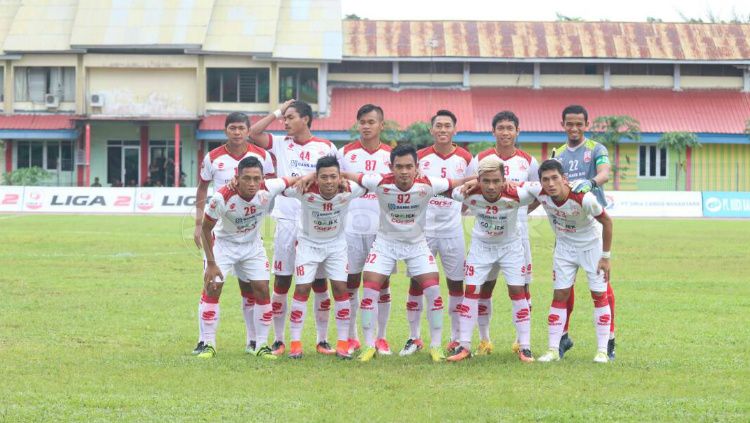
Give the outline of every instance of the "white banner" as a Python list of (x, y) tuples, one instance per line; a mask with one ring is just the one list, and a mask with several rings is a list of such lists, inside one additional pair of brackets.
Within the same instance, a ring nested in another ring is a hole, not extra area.
[[(136, 188), (134, 213), (159, 214), (182, 214), (189, 213), (195, 208), (196, 196), (196, 188)], [(208, 198), (213, 190), (209, 187)]]
[(67, 187), (24, 187), (22, 211), (31, 212), (64, 213), (133, 213), (135, 188)]
[(24, 187), (16, 186), (0, 186), (0, 212), (19, 212), (22, 208)]
[[(701, 192), (642, 191), (611, 191), (605, 193), (608, 204), (606, 209), (609, 214), (614, 217), (703, 217), (702, 200)], [(541, 206), (534, 211), (533, 216), (545, 216), (544, 212)]]

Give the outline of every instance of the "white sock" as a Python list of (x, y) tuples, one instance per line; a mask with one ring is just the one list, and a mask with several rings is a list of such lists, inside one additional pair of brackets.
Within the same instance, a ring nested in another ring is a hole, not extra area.
[(463, 291), (456, 291), (454, 292), (449, 292), (448, 305), (449, 314), (451, 323), (451, 334), (450, 341), (459, 341), (460, 337), (460, 322), (459, 324), (460, 316), (460, 311), (458, 307), (461, 303), (463, 299)]
[(567, 306), (566, 302), (553, 301), (550, 310), (548, 318), (549, 342), (549, 349), (559, 350), (560, 340), (563, 334), (563, 330), (567, 317)]
[[(349, 289), (349, 298), (350, 318), (350, 322), (356, 322), (356, 318), (359, 307), (359, 288), (355, 288), (353, 289)], [(358, 340), (357, 328), (356, 324), (349, 324), (349, 339), (353, 339)]]
[(268, 299), (264, 301), (257, 301), (255, 307), (255, 328), (256, 344), (258, 348), (268, 343), (268, 335), (273, 315), (271, 303)]
[(386, 338), (386, 331), (388, 320), (390, 315), (391, 307), (391, 298), (390, 287), (387, 287), (380, 290), (380, 294), (378, 302), (378, 331), (377, 338), (382, 339)]
[(409, 338), (412, 339), (420, 339), (421, 337), (420, 322), (423, 305), (423, 301), (424, 295), (420, 292), (416, 292), (410, 289), (406, 305), (407, 311), (407, 317), (409, 324), (410, 333)]
[(366, 287), (363, 290), (363, 297), (360, 304), (360, 308), (361, 322), (365, 344), (369, 347), (374, 347), (376, 339), (375, 336), (376, 324), (378, 317), (378, 310), (377, 303), (379, 296), (379, 290), (377, 290)]
[(471, 343), (474, 327), (476, 326), (478, 317), (478, 298), (472, 298), (464, 297), (459, 308), (459, 335), (458, 340), (463, 348), (471, 350)]
[(255, 300), (251, 294), (242, 292), (242, 310), (244, 318), (246, 329), (246, 346), (249, 346), (251, 341), (256, 341), (256, 334), (254, 314)]
[(594, 302), (594, 323), (596, 331), (597, 343), (598, 351), (607, 351), (607, 346), (610, 336), (611, 314), (611, 309), (609, 304), (607, 295), (605, 294), (599, 300), (595, 299)]
[(349, 337), (349, 331), (351, 324), (351, 319), (350, 302), (347, 296), (342, 298), (336, 298), (334, 306), (335, 317), (337, 332), (337, 341), (347, 341)]
[(216, 335), (220, 316), (219, 297), (211, 297), (204, 293), (202, 296), (199, 306), (199, 320), (201, 324), (202, 332), (202, 338), (204, 343), (216, 347)]
[(317, 343), (327, 341), (328, 326), (330, 315), (331, 301), (327, 289), (322, 292), (314, 292), (314, 306), (316, 322), (317, 338)]
[(430, 344), (431, 348), (437, 348), (441, 347), (442, 339), (443, 309), (443, 303), (438, 285), (433, 285), (423, 289), (424, 295), (428, 309), (427, 310), (427, 316), (430, 327)]
[(304, 324), (304, 319), (307, 312), (307, 297), (303, 297), (295, 295), (292, 301), (290, 313), (290, 341), (301, 341), (301, 335)]
[(273, 319), (273, 323), (275, 335), (275, 341), (284, 342), (285, 334), (285, 327), (286, 323), (285, 319), (287, 310), (287, 292), (282, 293), (278, 293), (274, 290), (271, 301), (272, 303)]
[(524, 293), (517, 296), (511, 296), (512, 310), (512, 318), (516, 328), (517, 338), (516, 338), (522, 350), (523, 349), (530, 349), (530, 339), (531, 321), (530, 308)]
[(478, 301), (478, 323), (480, 338), (482, 340), (490, 340), (490, 324), (492, 312), (492, 297), (488, 298), (480, 298)]

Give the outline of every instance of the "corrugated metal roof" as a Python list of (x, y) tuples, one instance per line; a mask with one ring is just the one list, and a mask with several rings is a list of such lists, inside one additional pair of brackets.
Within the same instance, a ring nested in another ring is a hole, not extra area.
[(0, 130), (12, 130), (16, 129), (27, 130), (50, 130), (71, 129), (75, 128), (74, 116), (66, 115), (0, 115)]
[(343, 56), (352, 58), (383, 57), (416, 57), (529, 58), (602, 58), (664, 60), (750, 60), (750, 24), (631, 23), (609, 22), (506, 22), (472, 21), (343, 21), (344, 47)]
[[(727, 90), (697, 90), (681, 92), (651, 89), (606, 91), (593, 89), (546, 89), (542, 90), (520, 89), (476, 88), (466, 91), (438, 89), (405, 89), (397, 92), (386, 89), (357, 89), (337, 88), (332, 91), (330, 116), (313, 120), (313, 131), (348, 131), (355, 123), (357, 109), (365, 103), (374, 103), (384, 108), (386, 119), (396, 121), (403, 128), (416, 121), (428, 121), (438, 109), (445, 108), (454, 112), (458, 119), (457, 129), (462, 132), (490, 132), (493, 115), (502, 110), (513, 110), (520, 118), (520, 130), (532, 132), (561, 132), (561, 111), (570, 104), (580, 104), (588, 109), (590, 120), (603, 115), (628, 115), (640, 120), (642, 132), (685, 131), (703, 133), (744, 134), (746, 120), (750, 113), (750, 94)], [(200, 125), (200, 130), (223, 130), (225, 115), (204, 117)], [(276, 122), (268, 129), (283, 130), (282, 125)], [(253, 123), (261, 116), (252, 116)]]
[(12, 23), (17, 11), (21, 4), (21, 0), (8, 0), (0, 2), (0, 40), (4, 40), (8, 33), (10, 29)]
[(341, 4), (340, 0), (282, 0), (279, 15), (275, 46), (273, 52), (273, 58), (296, 59), (300, 58), (329, 61), (337, 61), (341, 59), (343, 42), (342, 35)]
[(269, 53), (273, 51), (277, 28), (281, 0), (216, 0), (212, 11), (207, 33), (202, 49), (206, 51), (225, 52), (250, 52), (257, 53), (262, 52)]
[(24, 0), (13, 17), (8, 33), (3, 42), (3, 51), (44, 52), (69, 51), (70, 47), (69, 41), (77, 6), (78, 0)]

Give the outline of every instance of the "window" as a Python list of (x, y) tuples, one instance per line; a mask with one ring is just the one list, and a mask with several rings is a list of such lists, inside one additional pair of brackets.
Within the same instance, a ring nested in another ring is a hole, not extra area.
[(210, 68), (207, 72), (207, 97), (209, 102), (238, 103), (264, 103), (269, 101), (269, 69), (235, 68)]
[(22, 102), (45, 103), (45, 94), (51, 94), (57, 96), (62, 102), (71, 102), (75, 101), (75, 67), (16, 67), (14, 80), (15, 90), (15, 100)]
[(533, 64), (529, 63), (521, 63), (503, 62), (497, 63), (482, 62), (478, 63), (471, 63), (470, 68), (470, 72), (473, 74), (533, 74)]
[[(3, 84), (0, 84), (0, 103), (5, 100), (4, 99), (4, 88), (5, 83), (1, 83)], [(0, 81), (4, 81), (4, 67), (0, 67)], [(0, 105), (0, 109), (2, 109), (3, 105), (1, 103)]]
[(352, 62), (344, 62), (337, 64), (329, 64), (329, 73), (385, 73), (390, 74), (392, 71), (392, 62), (363, 62), (356, 61)]
[(32, 142), (24, 141), (17, 142), (17, 153), (16, 168), (41, 167), (50, 171), (73, 171), (73, 143), (70, 141), (36, 141)]
[(595, 64), (573, 63), (542, 63), (540, 70), (541, 74), (556, 74), (579, 75), (595, 75), (603, 73), (602, 65)]
[(667, 151), (663, 148), (659, 149), (654, 145), (641, 145), (639, 152), (639, 177), (651, 177), (662, 178), (667, 176)]
[(684, 64), (680, 66), (680, 74), (683, 76), (732, 76), (739, 77), (743, 76), (743, 70), (737, 67), (730, 65), (688, 65)]
[(293, 98), (299, 100), (309, 103), (317, 103), (318, 99), (318, 72), (317, 68), (281, 68), (279, 82), (280, 89), (279, 98), (282, 102)]
[(174, 179), (174, 140), (165, 140), (153, 140), (149, 142), (149, 183), (153, 186), (172, 186)]
[(610, 67), (611, 74), (616, 75), (673, 75), (674, 71), (673, 65), (669, 64), (612, 64)]
[(438, 74), (463, 74), (463, 64), (454, 62), (401, 62), (399, 65), (399, 72), (406, 74), (431, 74), (429, 73)]

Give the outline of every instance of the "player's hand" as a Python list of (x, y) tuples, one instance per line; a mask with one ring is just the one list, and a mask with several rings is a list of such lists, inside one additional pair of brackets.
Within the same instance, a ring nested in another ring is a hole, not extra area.
[(214, 289), (218, 288), (218, 283), (223, 283), (224, 277), (219, 267), (214, 263), (208, 263), (204, 275), (204, 281), (206, 286)]
[(604, 258), (600, 258), (597, 268), (597, 273), (602, 272), (603, 272), (605, 279), (605, 281), (609, 281), (610, 273), (610, 259)]
[(586, 193), (590, 192), (594, 185), (591, 180), (577, 180), (570, 183), (572, 191), (575, 193)]
[(294, 185), (293, 188), (299, 191), (304, 193), (310, 186), (313, 182), (314, 181), (315, 173), (311, 173), (307, 175), (306, 175), (298, 180)]
[(293, 99), (289, 99), (282, 104), (279, 109), (281, 112), (283, 117), (288, 107), (290, 107), (292, 103), (293, 103), (297, 100)]
[(513, 181), (508, 180), (506, 179), (503, 183), (503, 190), (507, 190), (511, 188), (516, 188), (520, 186), (520, 183)]
[(460, 191), (461, 195), (466, 196), (466, 194), (472, 190), (477, 186), (478, 182), (479, 181), (475, 179), (473, 180), (468, 181), (461, 185), (461, 189)]
[(237, 191), (237, 182), (236, 177), (232, 177), (226, 185), (229, 189), (233, 191)]
[(196, 223), (194, 231), (194, 241), (196, 245), (199, 249), (202, 248), (202, 239), (201, 241), (202, 235), (202, 224)]

